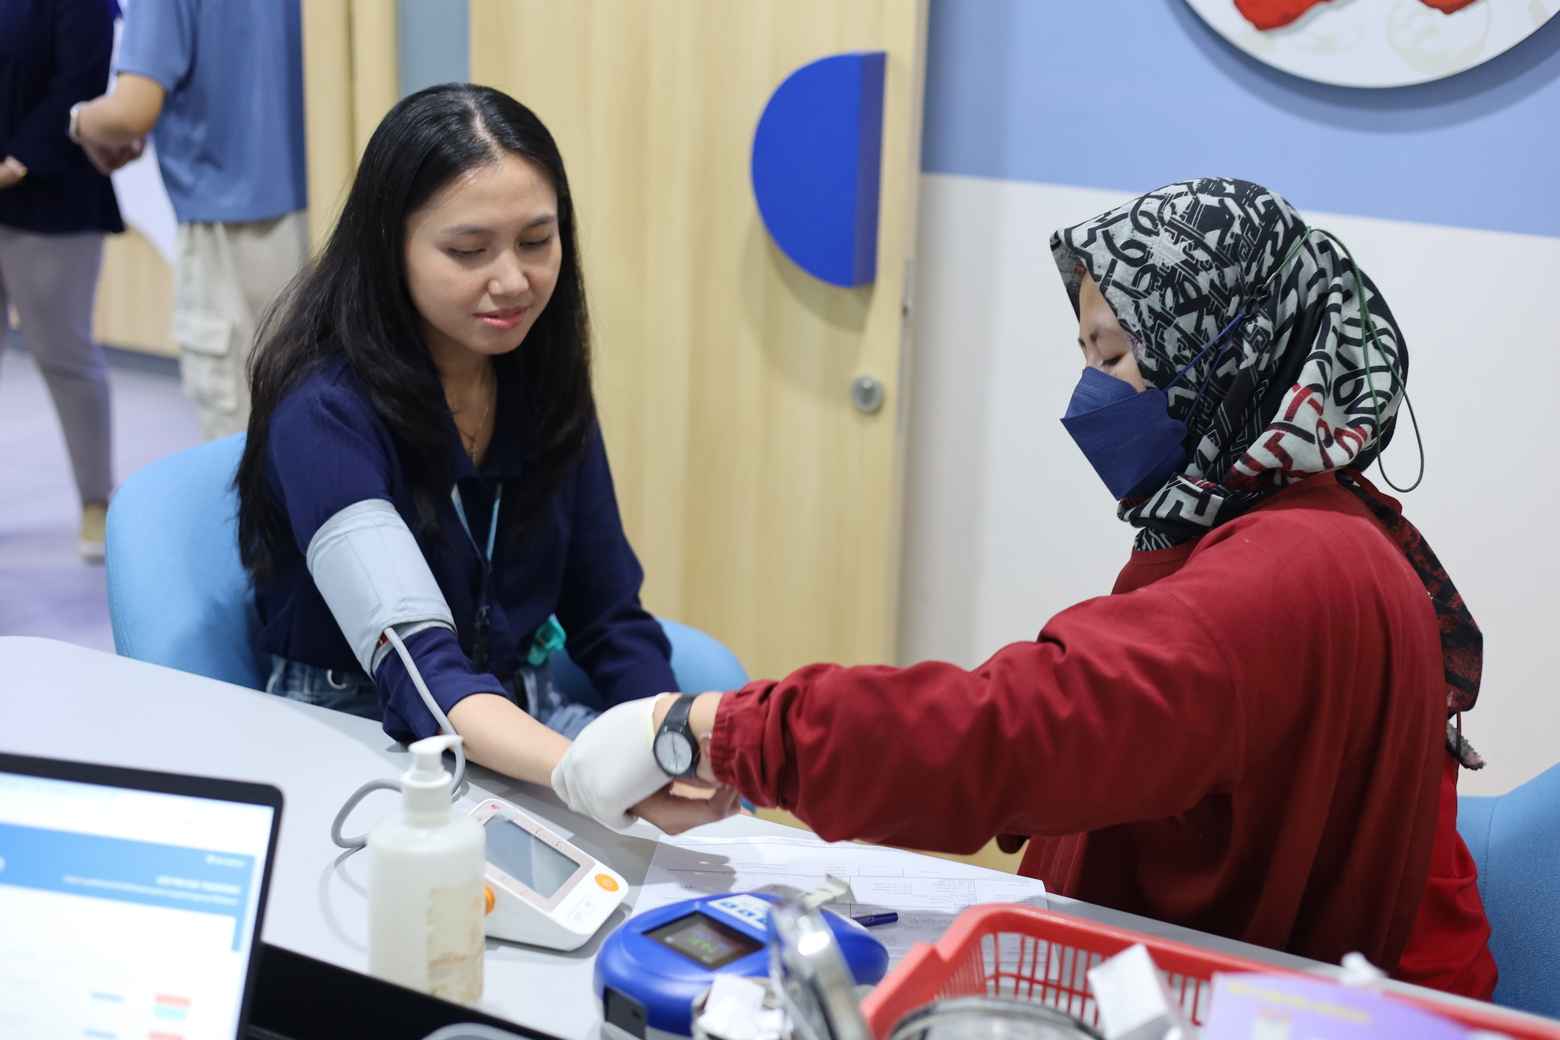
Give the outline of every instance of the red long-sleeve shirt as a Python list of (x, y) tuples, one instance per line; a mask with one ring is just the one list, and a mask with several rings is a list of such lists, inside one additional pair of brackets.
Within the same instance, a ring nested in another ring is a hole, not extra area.
[(1355, 497), (1326, 473), (1274, 496), (1260, 507), (1175, 550), (1133, 554), (1111, 595), (1087, 601), (1054, 616), (1035, 641), (1008, 645), (972, 671), (936, 662), (906, 668), (811, 666), (778, 681), (756, 682), (720, 702), (710, 748), (714, 773), (757, 803), (791, 810), (826, 839), (860, 839), (939, 851), (972, 852), (1000, 833), (1033, 836), (1021, 869), (1055, 892), (1334, 963), (1350, 950), (1444, 989), (1487, 998), (1495, 979), (1471, 864), (1455, 830), (1455, 774), (1444, 746), (1446, 691), (1436, 619), (1425, 588), (1403, 555)]

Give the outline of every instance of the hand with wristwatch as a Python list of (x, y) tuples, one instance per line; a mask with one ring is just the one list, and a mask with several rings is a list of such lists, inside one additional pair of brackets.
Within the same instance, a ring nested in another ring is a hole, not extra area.
[(551, 773), (551, 786), (567, 807), (620, 831), (634, 826), (637, 819), (630, 810), (649, 797), (661, 799), (656, 821), (673, 833), (734, 814), (740, 804), (735, 789), (718, 785), (711, 766), (710, 743), (721, 693), (669, 694), (625, 702), (606, 710), (579, 733)]

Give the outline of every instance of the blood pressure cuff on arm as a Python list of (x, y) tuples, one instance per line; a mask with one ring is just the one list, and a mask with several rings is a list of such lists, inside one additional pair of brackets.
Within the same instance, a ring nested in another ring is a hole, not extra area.
[(403, 638), (432, 625), (454, 630), (453, 615), (409, 528), (394, 507), (385, 499), (366, 499), (349, 505), (330, 517), (318, 530), (308, 544), (305, 564), (364, 672), (371, 677), (392, 647), (381, 639), (385, 630), (394, 627)]
[(451, 611), (409, 528), (389, 501), (375, 498), (355, 502), (329, 517), (309, 542), (305, 559), (311, 576), (360, 664), (374, 679), (380, 693), (384, 730), (403, 744), (440, 732), (439, 722), (423, 700), (404, 662), (382, 634), (392, 627), (404, 643), (431, 696), (446, 715), (464, 697), (477, 692), (503, 693), (503, 687), (494, 675), (474, 671), (456, 639)]

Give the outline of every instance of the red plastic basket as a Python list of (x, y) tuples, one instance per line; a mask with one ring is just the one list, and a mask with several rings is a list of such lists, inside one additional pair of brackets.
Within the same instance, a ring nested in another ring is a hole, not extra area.
[[(1134, 944), (1146, 946), (1168, 986), (1194, 1024), (1202, 1024), (1207, 1013), (1213, 974), (1231, 972), (1301, 975), (1295, 971), (1028, 906), (999, 904), (966, 909), (936, 944), (916, 946), (861, 1005), (863, 1013), (876, 1038), (886, 1038), (894, 1024), (911, 1011), (938, 998), (969, 995), (1001, 996), (1042, 1003), (1097, 1027), (1098, 1012), (1087, 982), (1086, 971)], [(1388, 994), (1474, 1028), (1500, 1032), (1516, 1040), (1560, 1040), (1560, 1023), (1495, 1008), (1474, 1008), (1455, 1001), (1420, 1000), (1396, 994)]]

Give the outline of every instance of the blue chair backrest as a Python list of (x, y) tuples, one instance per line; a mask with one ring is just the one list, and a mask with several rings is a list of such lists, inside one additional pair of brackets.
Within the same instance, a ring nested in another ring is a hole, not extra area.
[[(747, 673), (735, 655), (717, 639), (697, 629), (666, 619), (658, 619), (671, 645), (671, 666), (680, 691), (697, 693), (736, 690), (747, 683)], [(586, 675), (565, 653), (557, 653), (552, 660), (553, 679), (565, 697), (602, 710), (607, 706)]]
[(266, 671), (254, 650), (255, 617), (251, 582), (239, 559), (236, 534), (237, 499), (231, 484), (245, 443), (240, 433), (156, 461), (129, 477), (113, 496), (108, 514), (106, 549), (108, 600), (117, 653), (253, 688), (263, 687)]
[(1491, 951), (1500, 974), (1493, 1000), (1503, 1006), (1560, 1018), (1560, 769), (1558, 765), (1501, 797), (1460, 797), (1458, 827), (1478, 866), (1478, 886), (1491, 926)]
[[(231, 484), (245, 442), (242, 433), (169, 456), (133, 474), (115, 493), (109, 510), (106, 543), (108, 597), (116, 650), (122, 655), (258, 689), (263, 688), (268, 669), (254, 649), (255, 615), (252, 584), (239, 559), (236, 536), (237, 499)], [(746, 672), (733, 654), (715, 638), (675, 621), (660, 620), (672, 645), (671, 665), (683, 691), (735, 690), (747, 681)], [(553, 660), (556, 680), (572, 698), (597, 707), (604, 706), (585, 674), (562, 653)]]

